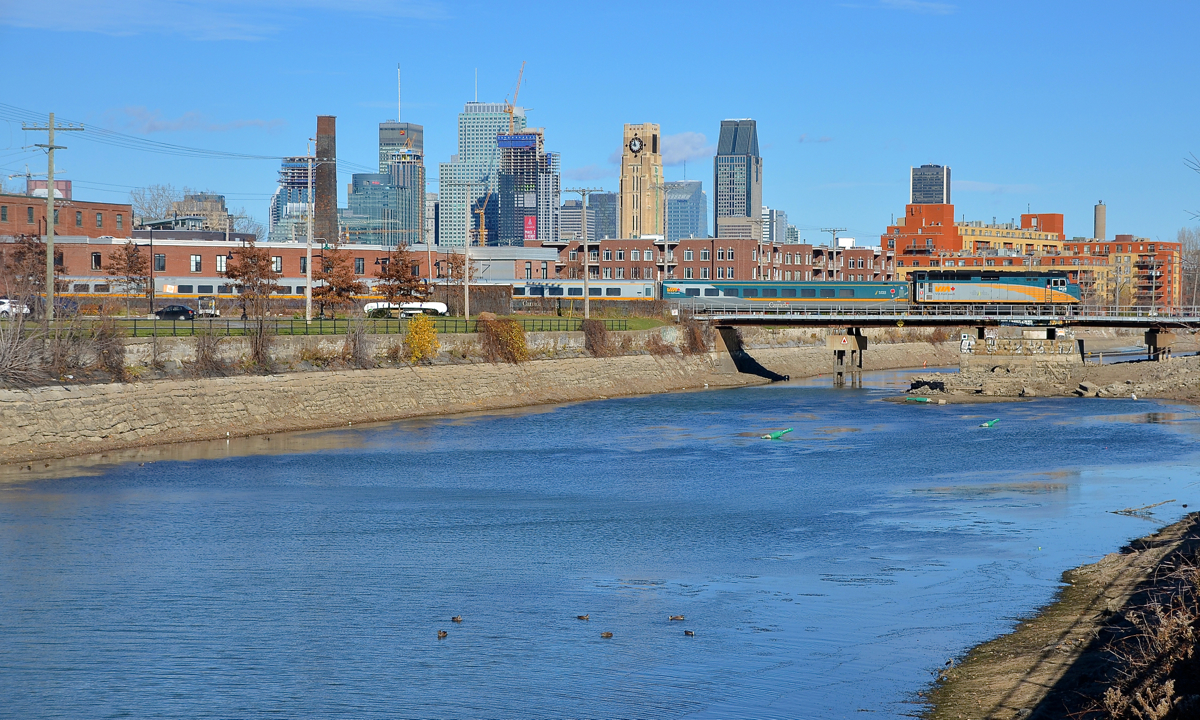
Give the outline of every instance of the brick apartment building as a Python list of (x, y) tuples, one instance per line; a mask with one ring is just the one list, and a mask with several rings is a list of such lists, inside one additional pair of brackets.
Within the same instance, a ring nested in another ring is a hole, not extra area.
[[(130, 204), (91, 202), (65, 198), (55, 200), (55, 235), (70, 235), (97, 238), (105, 236), (127, 236), (132, 230), (132, 209)], [(0, 237), (10, 237), (22, 235), (33, 235), (40, 236), (46, 234), (46, 198), (29, 195), (0, 194)]]
[(1111, 241), (1092, 238), (1064, 238), (1064, 215), (1055, 213), (1022, 213), (1019, 224), (955, 221), (953, 204), (908, 204), (905, 213), (881, 237), (881, 247), (895, 252), (896, 277), (904, 277), (915, 268), (995, 268), (1001, 271), (1061, 271), (1081, 286), (1085, 301), (1099, 305), (1152, 305), (1160, 307), (1180, 306), (1182, 299), (1182, 244), (1175, 242), (1159, 242), (1130, 235), (1118, 235)]

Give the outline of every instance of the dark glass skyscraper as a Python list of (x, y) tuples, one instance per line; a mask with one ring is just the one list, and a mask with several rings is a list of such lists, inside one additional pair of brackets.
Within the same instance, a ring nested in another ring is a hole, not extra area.
[(722, 120), (717, 152), (714, 161), (714, 224), (717, 237), (740, 238), (759, 238), (762, 233), (762, 159), (760, 155), (755, 121), (751, 119)]
[(947, 166), (926, 164), (916, 168), (910, 168), (910, 204), (951, 204), (950, 185), (951, 169)]
[(668, 242), (675, 242), (684, 238), (702, 238), (708, 236), (707, 223), (707, 198), (700, 181), (675, 181), (666, 183), (666, 209), (667, 219), (666, 234)]
[(615, 193), (593, 193), (589, 195), (588, 207), (592, 214), (594, 239), (616, 238), (618, 233), (618, 209), (619, 195)]

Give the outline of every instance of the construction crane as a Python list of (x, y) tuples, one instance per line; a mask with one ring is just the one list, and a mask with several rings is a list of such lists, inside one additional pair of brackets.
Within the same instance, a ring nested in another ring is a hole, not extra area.
[(505, 100), (505, 111), (509, 116), (509, 135), (515, 134), (515, 124), (514, 120), (515, 106), (518, 97), (521, 84), (523, 77), (523, 73), (526, 62), (523, 61), (521, 67), (516, 88), (514, 91), (512, 104)]
[(487, 234), (485, 216), (487, 206), (490, 199), (491, 191), (489, 190), (486, 196), (483, 204), (474, 211), (479, 217), (479, 229), (478, 233), (479, 243), (482, 246), (486, 246)]

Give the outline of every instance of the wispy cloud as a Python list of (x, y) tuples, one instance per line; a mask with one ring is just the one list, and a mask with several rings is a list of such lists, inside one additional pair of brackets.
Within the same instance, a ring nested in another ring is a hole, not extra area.
[(663, 166), (675, 166), (680, 165), (690, 160), (711, 158), (716, 152), (715, 144), (709, 144), (705, 135), (697, 132), (684, 132), (673, 135), (663, 136), (662, 141)]
[(73, 32), (91, 32), (114, 36), (131, 36), (154, 33), (164, 33), (205, 41), (237, 41), (260, 40), (280, 33), (291, 18), (303, 18), (306, 10), (327, 11), (374, 19), (441, 19), (448, 16), (444, 6), (436, 0), (56, 0), (53, 14), (34, 3), (24, 3), (17, 0), (0, 0), (0, 25), (23, 28)]
[(613, 177), (616, 173), (614, 169), (593, 164), (583, 167), (565, 170), (563, 174), (567, 179), (585, 181), (589, 180), (604, 179)]
[(953, 191), (966, 192), (977, 192), (997, 194), (1005, 194), (1028, 193), (1037, 191), (1037, 186), (1030, 184), (1003, 184), (966, 180), (955, 180), (952, 184)]
[(802, 134), (798, 139), (798, 143), (828, 143), (833, 141), (833, 138), (829, 136), (822, 136), (815, 138), (811, 138), (806, 134)]
[(132, 106), (106, 113), (106, 124), (139, 134), (151, 134), (161, 132), (196, 131), (209, 132), (223, 132), (247, 128), (259, 128), (271, 131), (282, 127), (287, 123), (281, 119), (241, 119), (223, 123), (210, 122), (199, 111), (189, 111), (176, 118), (165, 118), (160, 110), (150, 110), (143, 106)]

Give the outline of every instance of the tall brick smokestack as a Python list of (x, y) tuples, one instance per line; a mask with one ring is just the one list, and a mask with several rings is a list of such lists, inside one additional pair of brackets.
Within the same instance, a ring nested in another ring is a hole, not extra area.
[(314, 193), (315, 197), (314, 230), (315, 239), (324, 242), (332, 243), (338, 239), (336, 151), (336, 116), (317, 116), (316, 152), (315, 156), (317, 164), (314, 173)]

